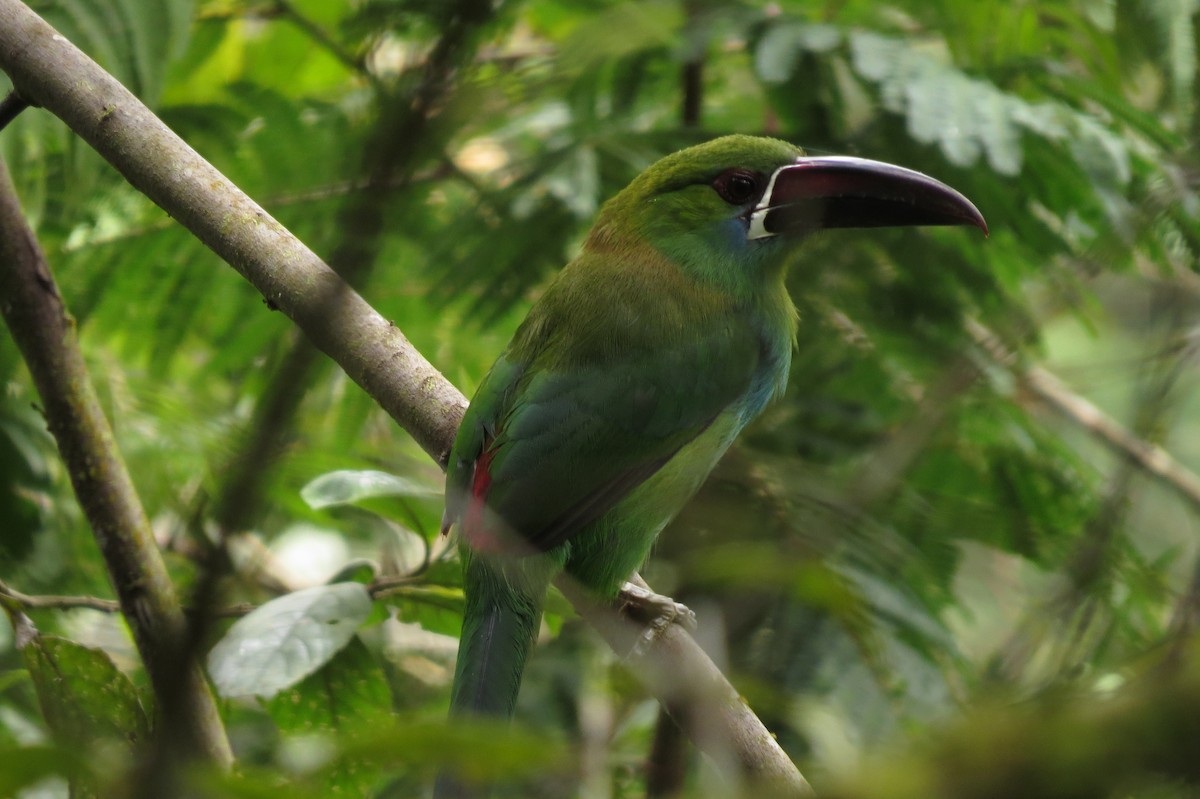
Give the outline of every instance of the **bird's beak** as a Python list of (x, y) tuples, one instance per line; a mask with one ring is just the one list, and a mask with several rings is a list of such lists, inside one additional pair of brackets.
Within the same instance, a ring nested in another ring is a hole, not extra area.
[(968, 225), (978, 227), (987, 235), (986, 222), (977, 208), (958, 191), (922, 173), (882, 162), (851, 157), (823, 156), (798, 158), (796, 162), (779, 168), (772, 174), (761, 200), (750, 214), (749, 238), (754, 239), (818, 229), (942, 225)]

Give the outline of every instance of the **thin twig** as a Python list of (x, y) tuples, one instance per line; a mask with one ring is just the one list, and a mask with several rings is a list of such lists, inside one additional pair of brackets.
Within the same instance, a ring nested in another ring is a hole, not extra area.
[[(116, 600), (86, 595), (32, 595), (23, 593), (0, 581), (0, 596), (8, 599), (24, 610), (63, 610), (88, 609), (110, 614), (121, 613), (120, 603)], [(377, 578), (367, 586), (370, 597), (376, 600), (411, 592), (416, 578), (410, 576)], [(239, 603), (207, 611), (213, 616), (220, 618), (234, 618), (246, 615), (259, 606), (252, 603)], [(194, 613), (195, 608), (184, 607), (185, 616)]]
[(24, 610), (41, 610), (46, 609), (55, 610), (90, 609), (110, 614), (121, 612), (120, 603), (114, 600), (90, 596), (30, 595), (18, 591), (0, 581), (0, 595), (11, 600)]

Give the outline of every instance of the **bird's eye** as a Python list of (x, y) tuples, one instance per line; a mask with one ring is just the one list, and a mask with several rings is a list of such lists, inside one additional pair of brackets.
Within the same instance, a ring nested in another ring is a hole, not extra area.
[(739, 169), (733, 169), (720, 174), (713, 183), (713, 187), (721, 198), (732, 205), (742, 205), (753, 199), (759, 191), (760, 176), (750, 171)]

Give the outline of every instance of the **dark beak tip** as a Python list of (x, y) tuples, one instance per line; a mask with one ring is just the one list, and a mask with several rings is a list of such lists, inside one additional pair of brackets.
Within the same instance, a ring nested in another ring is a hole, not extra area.
[(985, 238), (986, 239), (990, 238), (990, 232), (986, 221), (982, 215), (976, 209), (976, 212), (969, 222), (969, 224), (976, 227), (981, 230)]
[(959, 224), (966, 226), (970, 226), (975, 227), (982, 231), (985, 238), (990, 238), (990, 231), (987, 223), (982, 213), (974, 203), (960, 193), (951, 189), (950, 190), (955, 196), (959, 210), (962, 214), (962, 220)]

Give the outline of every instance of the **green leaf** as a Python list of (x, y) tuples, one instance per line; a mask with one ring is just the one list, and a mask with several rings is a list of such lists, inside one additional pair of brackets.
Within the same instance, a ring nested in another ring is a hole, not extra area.
[[(132, 762), (133, 749), (149, 738), (150, 725), (135, 688), (126, 675), (119, 671), (105, 652), (84, 646), (63, 638), (41, 635), (28, 618), (21, 614), (10, 612), (14, 627), (16, 645), (33, 682), (44, 719), (56, 739), (72, 751), (87, 751), (103, 744), (108, 751), (105, 774), (90, 774), (71, 763), (71, 757), (57, 765), (47, 762), (45, 750), (35, 750), (11, 776), (0, 776), (0, 795), (14, 795), (2, 790), (6, 778), (19, 784), (35, 781), (68, 765), (71, 796), (80, 799), (103, 796), (104, 792), (98, 785), (99, 779), (121, 773)], [(126, 762), (122, 762), (120, 749), (112, 749), (113, 743), (125, 749)]]
[(266, 603), (235, 623), (208, 655), (209, 675), (223, 697), (256, 696), (269, 698), (311, 674), (328, 662), (353, 639), (355, 632), (371, 613), (372, 603), (366, 588), (362, 584), (352, 582), (319, 586), (289, 594)]
[[(333, 755), (333, 742), (349, 740), (366, 730), (384, 727), (390, 723), (392, 699), (388, 683), (379, 664), (361, 640), (355, 638), (319, 670), (296, 685), (281, 692), (265, 703), (268, 713), (285, 736), (291, 736), (291, 747), (315, 749), (318, 757), (322, 751)], [(325, 796), (365, 796), (382, 775), (382, 769), (366, 758), (348, 758), (340, 761), (320, 775)], [(316, 766), (313, 750), (300, 758), (306, 771)]]
[(332, 732), (360, 727), (365, 723), (381, 723), (390, 717), (391, 697), (387, 682), (379, 664), (361, 640), (355, 637), (321, 668), (298, 683), (267, 700), (264, 704), (273, 720), (284, 733)]
[(41, 635), (28, 619), (22, 619), (17, 626), (17, 646), (34, 683), (44, 717), (56, 737), (72, 744), (86, 744), (101, 739), (121, 740), (133, 746), (148, 738), (150, 726), (136, 690), (126, 675), (116, 668), (109, 656), (102, 650), (86, 647), (64, 638)]

